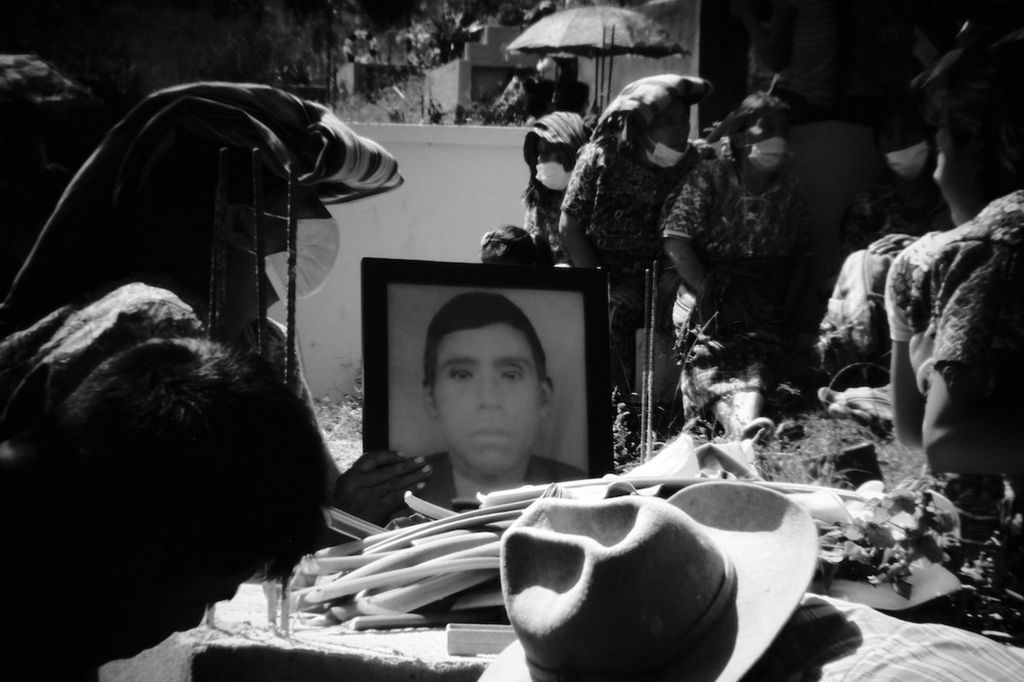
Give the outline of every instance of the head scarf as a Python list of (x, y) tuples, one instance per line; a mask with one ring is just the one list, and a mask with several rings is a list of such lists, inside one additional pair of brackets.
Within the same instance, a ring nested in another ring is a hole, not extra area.
[(524, 194), (524, 200), (528, 206), (547, 205), (554, 207), (560, 205), (563, 193), (550, 190), (537, 180), (538, 141), (542, 139), (553, 146), (559, 160), (568, 172), (574, 167), (579, 148), (586, 142), (589, 131), (582, 118), (578, 114), (567, 112), (554, 112), (538, 119), (526, 134), (523, 149), (524, 159), (529, 169), (530, 178)]
[(592, 140), (618, 135), (622, 143), (635, 144), (650, 124), (679, 100), (689, 106), (700, 101), (712, 92), (712, 83), (701, 78), (671, 74), (661, 74), (640, 79), (627, 85), (608, 106), (599, 119), (592, 136)]
[(538, 162), (538, 141), (543, 140), (555, 148), (559, 161), (570, 171), (574, 165), (578, 150), (587, 141), (587, 129), (582, 117), (574, 113), (558, 111), (539, 118), (531, 127), (525, 137), (523, 150), (525, 163), (531, 167), (531, 178), (535, 173), (535, 166)]
[(377, 143), (356, 135), (323, 106), (267, 86), (249, 84), (199, 83), (168, 88), (148, 96), (112, 129), (74, 177), (43, 230), (0, 310), (0, 337), (29, 324), (86, 290), (142, 272), (156, 270), (169, 277), (207, 270), (220, 147), (242, 150), (263, 149), (265, 192), (280, 191), (290, 169), (298, 188), (311, 191), (324, 203), (344, 202), (397, 188), (402, 182), (395, 159)]

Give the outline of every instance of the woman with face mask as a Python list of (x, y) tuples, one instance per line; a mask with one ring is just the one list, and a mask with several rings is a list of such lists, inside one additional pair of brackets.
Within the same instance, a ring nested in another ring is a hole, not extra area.
[[(658, 223), (665, 200), (699, 162), (700, 154), (689, 144), (690, 107), (711, 93), (711, 83), (698, 78), (669, 74), (643, 78), (626, 86), (600, 117), (590, 141), (581, 148), (563, 203), (560, 225), (563, 247), (574, 267), (604, 268), (609, 275), (612, 366), (613, 383), (626, 397), (637, 387), (634, 378), (636, 330), (643, 326), (645, 270), (663, 259)], [(667, 311), (671, 297), (658, 306), (659, 326), (670, 330)], [(674, 291), (674, 286), (667, 283), (659, 289)], [(666, 283), (674, 277), (663, 268)]]
[[(815, 352), (817, 366), (829, 380), (829, 388), (839, 390), (857, 386), (884, 387), (889, 381), (887, 366), (890, 349), (889, 330), (882, 304), (886, 275), (894, 257), (919, 237), (929, 232), (946, 230), (952, 227), (949, 209), (931, 175), (935, 167), (935, 155), (924, 120), (909, 103), (891, 113), (876, 129), (876, 145), (886, 164), (886, 177), (855, 197), (843, 215), (839, 233), (840, 265), (835, 276), (827, 308), (820, 323)], [(860, 367), (853, 373), (847, 369), (851, 365)]]
[(888, 235), (903, 235), (918, 237), (930, 231), (945, 230), (951, 227), (948, 207), (931, 177), (936, 160), (925, 123), (917, 112), (910, 107), (893, 112), (876, 130), (877, 147), (885, 162), (887, 171), (885, 179), (855, 197), (843, 216), (840, 226), (840, 257), (844, 259), (856, 250), (867, 248), (871, 242)]
[[(48, 221), (0, 310), (0, 441), (23, 428), (68, 393), (103, 359), (130, 344), (153, 338), (208, 336), (242, 351), (258, 350), (285, 375), (289, 344), (280, 326), (267, 319), (256, 288), (262, 279), (266, 304), (287, 299), (289, 272), (285, 227), (289, 216), (296, 219), (295, 294), (300, 299), (319, 290), (338, 256), (340, 233), (326, 206), (389, 191), (403, 183), (394, 158), (378, 144), (355, 134), (323, 106), (263, 85), (199, 83), (174, 87), (151, 94), (117, 124), (75, 176)], [(365, 517), (381, 520), (402, 503), (401, 493), (426, 476), (422, 463), (372, 453), (338, 480), (335, 503)], [(258, 262), (254, 224), (254, 179), (261, 176), (263, 260)], [(295, 390), (306, 393), (296, 357), (290, 356)], [(253, 174), (253, 148), (261, 150), (255, 160), (260, 174)], [(293, 179), (290, 193), (287, 178), (289, 168)]]
[(727, 438), (736, 438), (762, 413), (765, 395), (776, 383), (771, 371), (777, 368), (787, 334), (796, 333), (790, 324), (800, 292), (805, 283), (812, 250), (808, 211), (795, 179), (782, 169), (787, 153), (786, 105), (779, 98), (763, 93), (754, 93), (726, 118), (710, 138), (729, 137), (730, 158), (710, 160), (694, 170), (662, 217), (664, 248), (682, 280), (672, 318), (676, 327), (676, 354), (683, 367), (681, 385), (687, 422), (700, 417), (723, 426)]
[(523, 227), (539, 242), (546, 242), (550, 247), (556, 263), (568, 263), (568, 256), (562, 247), (558, 227), (561, 214), (561, 205), (579, 148), (586, 142), (589, 132), (580, 115), (567, 112), (555, 112), (538, 119), (531, 127), (524, 140), (523, 153), (530, 175), (523, 199), (526, 208)]

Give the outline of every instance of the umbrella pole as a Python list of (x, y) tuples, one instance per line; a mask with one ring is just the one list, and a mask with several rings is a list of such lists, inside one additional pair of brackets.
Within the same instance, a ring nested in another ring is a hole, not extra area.
[(607, 98), (604, 89), (605, 76), (604, 72), (605, 66), (604, 52), (606, 43), (606, 27), (602, 26), (602, 39), (601, 50), (595, 56), (598, 66), (599, 79), (598, 96), (599, 108), (602, 112), (607, 105)]
[(611, 26), (611, 33), (610, 43), (608, 50), (607, 64), (605, 70), (607, 82), (605, 89), (607, 98), (610, 98), (610, 95), (612, 87), (612, 82), (615, 39), (615, 26)]

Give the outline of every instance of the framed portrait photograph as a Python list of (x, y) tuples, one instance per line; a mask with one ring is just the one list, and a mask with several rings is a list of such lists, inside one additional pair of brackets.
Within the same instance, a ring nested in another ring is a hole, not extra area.
[(410, 457), (424, 456), (445, 484), (440, 492), (424, 491), (426, 499), (442, 503), (466, 495), (468, 478), (506, 484), (510, 475), (523, 484), (599, 476), (612, 470), (612, 416), (608, 370), (607, 285), (605, 275), (598, 270), (367, 258), (362, 261), (364, 446), (367, 450), (392, 449)]

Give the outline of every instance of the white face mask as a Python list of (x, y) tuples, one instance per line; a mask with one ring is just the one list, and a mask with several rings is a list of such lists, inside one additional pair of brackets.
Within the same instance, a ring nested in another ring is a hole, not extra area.
[[(322, 286), (328, 274), (333, 268), (338, 256), (340, 244), (340, 228), (333, 218), (321, 218), (319, 219), (297, 219), (296, 246), (297, 256), (295, 273), (297, 298), (306, 298), (317, 292)], [(281, 301), (287, 300), (288, 262), (288, 253), (285, 251), (265, 256), (265, 271), (271, 284)]]
[(685, 154), (685, 150), (681, 151), (676, 150), (660, 142), (654, 143), (653, 150), (647, 150), (647, 157), (650, 162), (660, 167), (665, 168), (672, 167), (679, 163)]
[(901, 178), (909, 180), (917, 177), (923, 169), (927, 161), (929, 153), (929, 146), (926, 141), (922, 141), (910, 147), (885, 154), (887, 164), (892, 171)]
[(769, 171), (773, 171), (777, 169), (785, 158), (788, 146), (786, 140), (779, 136), (774, 136), (760, 141), (751, 145), (750, 152), (748, 158), (754, 165), (762, 170)]
[(549, 189), (557, 191), (564, 190), (567, 186), (571, 174), (565, 168), (560, 162), (546, 162), (536, 164), (536, 177), (539, 182)]

